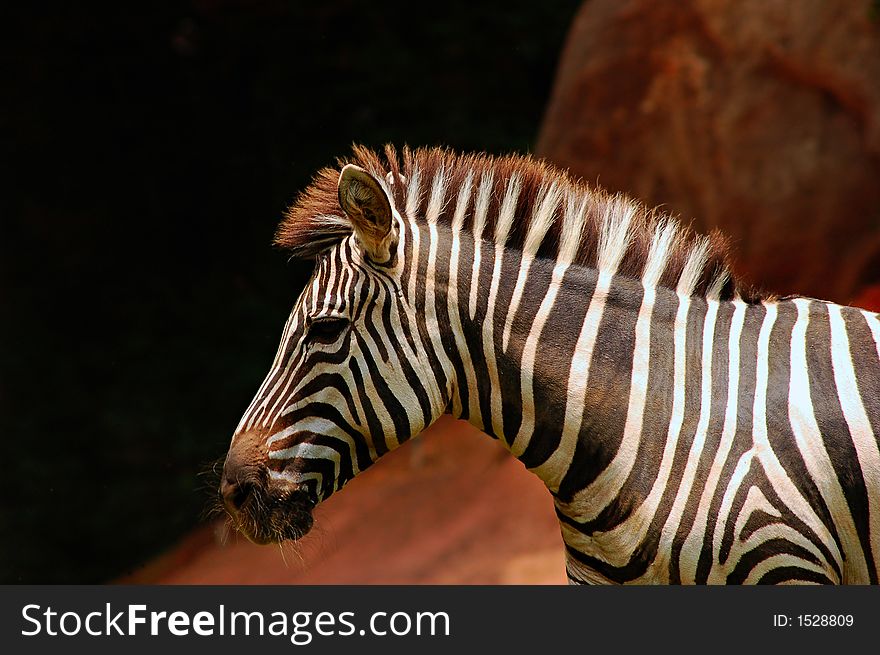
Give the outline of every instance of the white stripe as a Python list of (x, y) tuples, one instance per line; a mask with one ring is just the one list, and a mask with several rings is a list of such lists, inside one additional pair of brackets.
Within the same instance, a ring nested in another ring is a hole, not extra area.
[(689, 296), (693, 295), (707, 261), (708, 241), (704, 238), (700, 238), (693, 243), (686, 262), (679, 279), (676, 291), (680, 296)]
[(464, 221), (470, 201), (473, 179), (473, 173), (472, 171), (467, 174), (464, 182), (460, 188), (456, 200), (455, 209), (451, 225), (453, 234), (457, 235), (462, 229)]
[(509, 178), (506, 192), (497, 219), (495, 229), (495, 245), (496, 249), (505, 247), (514, 221), (518, 198), (521, 190), (521, 180), (518, 174), (514, 174)]
[(724, 584), (728, 573), (735, 566), (735, 562), (731, 563), (730, 552), (724, 565), (719, 564), (721, 544), (728, 518), (730, 518), (733, 500), (740, 488), (748, 471), (755, 454), (755, 448), (751, 448), (741, 455), (726, 487), (719, 509), (713, 537), (714, 551), (712, 568), (707, 579), (708, 584)]
[[(486, 314), (482, 329), (483, 349), (490, 381), (490, 421), (494, 435), (500, 438), (503, 434), (503, 426), (499, 378), (495, 354), (494, 317), (498, 288), (500, 283), (502, 260), (504, 252), (504, 246), (496, 245), (495, 254)], [(483, 424), (487, 424), (484, 417)]]
[(631, 221), (635, 213), (635, 206), (627, 202), (621, 197), (610, 198), (606, 203), (604, 215), (599, 237), (597, 260), (597, 267), (600, 273), (615, 274), (629, 245)]
[[(350, 425), (356, 425), (354, 417), (349, 411), (347, 403), (342, 391), (334, 387), (322, 387), (309, 396), (298, 399), (296, 403), (283, 407), (279, 415), (280, 417), (288, 416), (305, 406), (318, 401), (322, 401), (332, 405), (341, 415), (343, 420)], [(307, 376), (299, 387), (304, 386), (321, 373), (334, 372), (340, 373), (345, 380), (350, 390), (354, 387), (353, 382), (347, 368), (333, 367), (332, 372), (325, 369)], [(291, 434), (296, 431), (288, 427), (279, 434)], [(281, 437), (274, 436), (268, 440), (269, 444)], [(357, 395), (352, 392), (351, 396)]]
[(417, 296), (416, 295), (417, 280), (420, 252), (420, 231), (419, 226), (415, 218), (411, 215), (409, 219), (409, 228), (411, 235), (411, 251), (409, 254), (410, 264), (410, 277), (408, 283), (408, 297), (411, 304), (415, 305)]
[(864, 579), (867, 575), (864, 558), (851, 513), (823, 440), (814, 412), (806, 354), (807, 346), (806, 335), (810, 320), (809, 309), (811, 301), (797, 298), (793, 303), (797, 310), (797, 318), (792, 330), (790, 359), (791, 363), (788, 404), (788, 417), (798, 450), (809, 474), (829, 510), (845, 552), (859, 554), (844, 561), (841, 554), (833, 550), (839, 566), (845, 566), (844, 573), (847, 578)]
[(642, 282), (645, 287), (653, 288), (658, 286), (661, 277), (667, 265), (669, 258), (677, 240), (677, 224), (669, 219), (662, 219), (656, 224), (642, 278)]
[(495, 235), (495, 255), (486, 315), (483, 327), (483, 349), (490, 381), (490, 406), (493, 434), (499, 437), (503, 436), (503, 424), (499, 377), (495, 354), (494, 321), (495, 308), (501, 275), (501, 270), (505, 249), (504, 245), (509, 235), (515, 214), (517, 200), (521, 186), (519, 177), (515, 175), (509, 179), (505, 196), (497, 219)]
[(877, 314), (863, 310), (861, 310), (869, 328), (876, 346), (878, 359), (880, 359), (880, 321)]
[[(756, 565), (750, 572), (743, 583), (746, 585), (752, 585), (757, 584), (764, 575), (775, 569), (790, 565), (793, 556), (790, 554), (779, 554), (767, 558)], [(812, 562), (800, 559), (796, 562), (798, 567), (807, 570), (814, 571), (823, 575), (828, 576), (829, 572)]]
[(445, 173), (442, 166), (441, 166), (435, 176), (433, 182), (428, 204), (426, 215), (426, 220), (429, 225), (436, 226), (439, 216), (443, 209), (446, 190), (446, 184)]
[[(563, 429), (559, 445), (542, 466), (544, 474), (542, 478), (549, 489), (556, 493), (573, 459), (575, 447), (579, 436), (583, 417), (585, 393), (588, 382), (594, 347), (613, 275), (600, 272), (578, 339), (569, 369)], [(569, 505), (578, 508), (573, 512), (565, 512), (587, 521), (596, 516), (592, 514), (593, 506), (583, 506), (577, 494)]]
[[(311, 433), (329, 436), (346, 445), (352, 465), (353, 472), (356, 474), (360, 472), (357, 459), (357, 453), (355, 441), (332, 421), (319, 417), (307, 417), (271, 436), (267, 441), (267, 445), (270, 449), (269, 459), (281, 460), (292, 459), (298, 456), (296, 451), (288, 455), (278, 453), (287, 453), (294, 448), (305, 444), (296, 444), (286, 449), (271, 451), (271, 445), (296, 433)], [(371, 447), (370, 452), (371, 456), (375, 459), (375, 451)], [(320, 447), (329, 448), (324, 446)]]
[[(548, 290), (544, 297), (527, 336), (522, 355), (521, 372), (522, 419), (519, 431), (511, 446), (511, 451), (514, 456), (520, 457), (523, 453), (533, 435), (535, 418), (534, 383), (534, 367), (538, 344), (545, 325), (560, 289), (561, 283), (568, 265), (564, 263), (557, 263), (554, 268), (550, 285)], [(532, 470), (539, 478), (543, 479), (544, 471), (540, 466)]]
[[(673, 329), (673, 403), (668, 427), (664, 443), (664, 449), (657, 475), (650, 491), (642, 504), (623, 522), (610, 531), (602, 535), (602, 544), (605, 551), (619, 554), (615, 566), (622, 566), (626, 564), (631, 554), (644, 540), (668, 484), (684, 418), (684, 393), (686, 381), (686, 327), (690, 304), (690, 298), (680, 298)], [(642, 577), (644, 581), (664, 580), (668, 578), (668, 569), (662, 570), (652, 564)], [(646, 435), (646, 438), (659, 438), (659, 435)]]
[(728, 269), (723, 269), (716, 272), (706, 291), (706, 298), (712, 300), (719, 300), (722, 291), (730, 276)]
[[(590, 506), (599, 510), (603, 509), (616, 498), (620, 491), (620, 486), (628, 477), (635, 463), (642, 428), (649, 374), (649, 367), (651, 318), (655, 301), (655, 289), (645, 288), (635, 327), (635, 338), (629, 396), (627, 406), (627, 414), (620, 445), (614, 457), (607, 467), (585, 488), (577, 493), (578, 503), (583, 506)], [(584, 516), (577, 516), (582, 521)]]
[(560, 237), (557, 259), (557, 263), (570, 264), (574, 262), (581, 245), (583, 228), (586, 222), (585, 212), (588, 198), (586, 193), (579, 200), (573, 191), (568, 190), (566, 194), (566, 207)]
[(476, 313), (476, 306), (481, 258), (482, 235), (485, 227), (493, 183), (493, 176), (491, 172), (487, 172), (482, 175), (476, 198), (474, 218), (473, 236), (474, 240), (474, 256), (472, 269), (473, 273), (470, 281), (469, 312), (470, 318), (474, 320)]
[[(461, 323), (458, 277), (461, 243), (461, 231), (470, 199), (472, 175), (470, 172), (458, 195), (452, 227), (452, 240), (449, 267), (449, 290), (447, 296), (447, 307), (451, 331), (461, 358), (465, 376), (464, 383), (467, 389), (469, 421), (476, 425), (482, 425), (479, 407), (476, 376)], [(459, 395), (455, 393), (453, 410), (456, 417), (460, 417), (463, 411)]]
[(416, 165), (412, 172), (407, 186), (406, 207), (407, 218), (411, 221), (415, 220), (420, 202), (421, 198), (420, 183), (420, 177), (421, 171)]
[(535, 204), (535, 210), (529, 225), (523, 248), (523, 252), (526, 256), (535, 257), (548, 231), (554, 222), (556, 209), (560, 201), (562, 194), (557, 182), (553, 182), (548, 189), (542, 189)]
[(525, 242), (518, 274), (505, 321), (502, 340), (502, 350), (507, 351), (511, 331), (512, 323), (519, 306), (532, 262), (546, 234), (554, 220), (554, 213), (560, 199), (560, 192), (555, 183), (543, 195), (543, 199), (537, 204), (538, 208), (533, 216)]
[(327, 275), (327, 281), (324, 286), (323, 303), (319, 313), (322, 315), (327, 313), (330, 308), (333, 294), (334, 286), (333, 282), (336, 280), (336, 266), (335, 262), (336, 258), (332, 255), (326, 259), (327, 263), (326, 268), (328, 268)]
[[(427, 327), (426, 331), (431, 342), (437, 359), (445, 374), (447, 389), (441, 390), (448, 398), (452, 391), (451, 386), (454, 381), (454, 369), (441, 339), (436, 303), (436, 263), (439, 237), (436, 223), (429, 223), (429, 251), (425, 284), (425, 299), (424, 318)], [(431, 397), (432, 403), (437, 415), (444, 410), (442, 399), (435, 393), (435, 385), (425, 385)], [(376, 313), (379, 321), (381, 312), (377, 302)], [(440, 289), (441, 293), (448, 292), (448, 289)], [(421, 331), (416, 332), (421, 336)]]
[[(725, 417), (720, 440), (702, 493), (693, 525), (683, 545), (682, 552), (694, 552), (708, 547), (702, 543), (705, 536), (708, 519), (709, 508), (714, 497), (724, 464), (727, 460), (736, 433), (738, 406), (740, 357), (740, 341), (745, 315), (746, 305), (742, 302), (735, 302), (727, 344), (728, 354), (728, 384)], [(713, 563), (717, 562), (719, 544), (715, 542), (713, 550)], [(696, 570), (689, 572), (693, 578), (696, 574)]]
[(868, 499), (869, 537), (874, 570), (880, 569), (880, 452), (868, 418), (861, 400), (850, 353), (849, 340), (840, 306), (831, 303), (828, 308), (831, 330), (831, 352), (835, 384), (842, 411), (850, 432), (864, 480)]
[(517, 277), (512, 296), (506, 312), (506, 315), (502, 338), (502, 350), (506, 352), (508, 345), (512, 326), (512, 322), (520, 303), (529, 272), (533, 259), (527, 255), (523, 255), (520, 261)]
[(270, 471), (270, 478), (284, 480), (299, 485), (301, 485), (310, 480), (317, 480), (316, 488), (319, 501), (323, 500), (324, 495), (323, 490), (323, 475), (319, 472), (302, 472), (294, 470), (286, 470), (282, 471)]
[[(671, 544), (678, 529), (686, 504), (697, 481), (696, 476), (697, 468), (702, 455), (711, 412), (712, 396), (712, 366), (715, 323), (719, 306), (717, 302), (709, 301), (703, 322), (701, 352), (701, 382), (700, 403), (695, 433), (674, 502), (662, 530), (661, 543), (665, 546), (658, 552), (657, 563), (658, 568), (667, 568), (671, 554)], [(694, 583), (695, 565), (699, 558), (700, 549), (697, 545), (694, 551), (682, 551), (680, 555), (680, 573), (684, 583)], [(695, 564), (693, 570), (689, 570), (687, 563)]]
[(767, 407), (767, 388), (769, 376), (769, 336), (777, 316), (777, 303), (765, 303), (766, 312), (758, 338), (756, 387), (753, 414), (753, 449), (767, 477), (777, 494), (791, 511), (813, 530), (832, 552), (835, 558), (839, 557), (833, 538), (823, 523), (795, 485), (775, 455), (769, 443), (768, 436)]
[[(301, 443), (286, 449), (269, 453), (269, 458), (277, 460), (287, 460), (296, 458), (325, 461), (331, 461), (334, 466), (334, 491), (337, 490), (341, 460), (339, 452), (327, 446), (305, 443)], [(299, 473), (294, 469), (285, 475), (280, 476), (300, 484), (310, 477), (309, 473)], [(319, 477), (318, 492), (319, 497), (323, 497), (321, 490), (323, 476)]]

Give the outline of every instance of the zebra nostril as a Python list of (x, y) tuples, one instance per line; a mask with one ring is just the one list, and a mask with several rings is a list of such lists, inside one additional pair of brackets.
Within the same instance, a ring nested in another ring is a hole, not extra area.
[(239, 511), (245, 503), (252, 490), (253, 485), (248, 482), (240, 483), (234, 480), (228, 479), (224, 479), (221, 483), (220, 491), (223, 498), (224, 503), (229, 510), (235, 512)]

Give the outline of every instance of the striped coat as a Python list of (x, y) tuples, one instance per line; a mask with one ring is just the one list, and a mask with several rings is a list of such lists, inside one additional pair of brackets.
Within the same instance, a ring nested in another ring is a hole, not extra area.
[(353, 165), (322, 171), (281, 222), (276, 242), (300, 257), (314, 257), (315, 273), (290, 315), (274, 364), (233, 436), (221, 491), (234, 524), (259, 543), (298, 537), (311, 527), (311, 509), (372, 463), (450, 411), (503, 443), (552, 493), (567, 552), (568, 576), (574, 583), (802, 583), (877, 582), (880, 553), (880, 322), (874, 313), (804, 298), (776, 298), (744, 290), (729, 274), (724, 239), (698, 237), (628, 199), (585, 187), (545, 164), (521, 157), (459, 156), (444, 150), (386, 150), (385, 157), (357, 148)]

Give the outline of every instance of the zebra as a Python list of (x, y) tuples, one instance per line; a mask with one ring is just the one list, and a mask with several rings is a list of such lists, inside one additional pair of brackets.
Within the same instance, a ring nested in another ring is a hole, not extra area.
[(571, 584), (877, 583), (880, 558), (880, 318), (876, 313), (803, 297), (778, 297), (749, 288), (732, 275), (728, 245), (719, 233), (701, 236), (668, 215), (574, 179), (567, 173), (531, 156), (462, 154), (441, 148), (371, 150), (357, 145), (352, 156), (320, 171), (283, 217), (274, 242), (297, 258), (314, 259), (314, 272), (287, 320), (272, 366), (233, 434), (219, 490), (234, 525), (255, 543), (300, 539), (312, 526), (312, 509), (385, 454), (420, 433), (445, 412), (469, 422), (501, 443), (547, 486), (553, 500), (565, 547), (567, 576)]

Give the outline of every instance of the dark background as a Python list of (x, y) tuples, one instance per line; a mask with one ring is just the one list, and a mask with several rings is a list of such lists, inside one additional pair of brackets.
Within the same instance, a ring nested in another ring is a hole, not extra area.
[(309, 270), (269, 248), (278, 217), (318, 168), (349, 152), (351, 144), (441, 145), (497, 152), (532, 148), (566, 29), (579, 2), (429, 3), (420, 3), (199, 1), (176, 3), (121, 3), (97, 9), (78, 3), (22, 3), (3, 19), (2, 165), (0, 260), (0, 435), (4, 463), (0, 479), (0, 582), (98, 582), (114, 579), (163, 550), (199, 521), (214, 489), (210, 463), (225, 455), (231, 433), (269, 366), (287, 314)]

